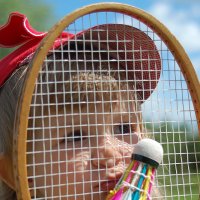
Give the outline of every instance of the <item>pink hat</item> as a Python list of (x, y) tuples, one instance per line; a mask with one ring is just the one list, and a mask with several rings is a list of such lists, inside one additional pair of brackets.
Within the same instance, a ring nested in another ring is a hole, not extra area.
[[(119, 60), (121, 68), (128, 71), (128, 79), (134, 81), (138, 95), (141, 99), (142, 102), (149, 97), (156, 87), (161, 74), (161, 62), (159, 53), (152, 39), (143, 32), (131, 26), (119, 24), (105, 24), (96, 26), (81, 32), (75, 35), (70, 33), (62, 32), (62, 40), (56, 40), (54, 44), (54, 49), (59, 48), (61, 44), (68, 45), (68, 42), (73, 40), (77, 41), (94, 41), (93, 44), (100, 49), (109, 51), (109, 53), (114, 59)], [(33, 29), (30, 25), (25, 15), (18, 13), (12, 13), (9, 17), (8, 23), (0, 27), (0, 47), (14, 47), (18, 45), (22, 45), (18, 49), (8, 55), (0, 61), (0, 87), (2, 87), (5, 82), (14, 71), (27, 57), (34, 53), (40, 42), (46, 35), (48, 33), (39, 32)]]

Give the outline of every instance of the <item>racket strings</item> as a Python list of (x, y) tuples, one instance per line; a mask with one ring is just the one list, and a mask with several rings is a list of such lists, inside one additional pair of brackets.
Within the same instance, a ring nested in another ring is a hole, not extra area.
[[(130, 129), (130, 133), (135, 132), (136, 127), (141, 126), (143, 131), (139, 137), (152, 137), (164, 145), (165, 155), (160, 168), (155, 175), (154, 169), (150, 170), (148, 175), (144, 175), (136, 170), (130, 171), (131, 176), (140, 177), (146, 180), (146, 187), (142, 189), (134, 183), (130, 183), (128, 173), (120, 183), (134, 191), (139, 191), (143, 198), (150, 198), (149, 194), (158, 187), (161, 191), (156, 198), (172, 199), (178, 196), (183, 198), (196, 197), (199, 191), (199, 169), (198, 155), (200, 151), (198, 147), (200, 142), (195, 140), (197, 127), (195, 113), (185, 80), (173, 55), (158, 35), (143, 23), (129, 16), (118, 13), (104, 12), (92, 14), (82, 17), (68, 27), (66, 31), (76, 34), (91, 27), (106, 24), (125, 24), (143, 31), (156, 45), (150, 50), (150, 43), (146, 45), (146, 50), (140, 47), (135, 50), (136, 46), (130, 49), (130, 45), (134, 46), (130, 39), (124, 38), (127, 30), (121, 29), (122, 36), (116, 36), (116, 27), (104, 32), (105, 38), (100, 38), (102, 29), (95, 30), (88, 36), (76, 37), (70, 41), (70, 45), (63, 45), (58, 49), (51, 49), (44, 63), (36, 84), (31, 107), (31, 113), (29, 117), (29, 122), (27, 146), (31, 145), (27, 153), (28, 162), (27, 166), (28, 172), (28, 177), (34, 179), (34, 186), (29, 187), (34, 190), (34, 197), (38, 193), (37, 188), (42, 192), (43, 196), (52, 199), (60, 198), (79, 199), (106, 199), (100, 194), (106, 191), (101, 185), (96, 191), (91, 185), (88, 190), (87, 184), (100, 183), (107, 178), (102, 176), (103, 170), (97, 175), (95, 174), (98, 170), (93, 167), (91, 163), (96, 159), (100, 167), (102, 160), (98, 155), (89, 160), (86, 154), (80, 158), (83, 162), (78, 165), (83, 170), (87, 165), (87, 175), (80, 174), (80, 170), (75, 167), (69, 168), (70, 162), (77, 162), (76, 151), (94, 150), (100, 146), (102, 133), (115, 132), (117, 124), (134, 124)], [(152, 76), (149, 64), (154, 61), (154, 72), (161, 71), (157, 62), (161, 60), (162, 66), (161, 77), (155, 72), (153, 81), (147, 79)], [(115, 134), (123, 141), (130, 140), (130, 144), (135, 144), (131, 134)], [(130, 62), (134, 67), (139, 63), (147, 63), (148, 68), (130, 68)], [(140, 44), (147, 44), (147, 40), (140, 35), (138, 39)], [(128, 31), (128, 33), (133, 38), (137, 31)], [(153, 92), (149, 98), (145, 101), (145, 94)], [(79, 147), (76, 143), (80, 136), (85, 136), (79, 142)], [(138, 72), (144, 73), (139, 78), (135, 78)], [(148, 87), (144, 87), (143, 83), (151, 82)], [(38, 154), (42, 154), (42, 160), (38, 161)], [(116, 49), (110, 48), (116, 42)], [(148, 51), (152, 51), (148, 56), (144, 57)], [(153, 86), (158, 81), (157, 88)], [(127, 107), (126, 112), (121, 107)], [(121, 191), (117, 185), (116, 191)], [(39, 181), (43, 176), (44, 182)], [(105, 171), (110, 170), (107, 165)], [(70, 154), (73, 158), (69, 161)], [(59, 181), (53, 178), (57, 176)], [(140, 116), (142, 111), (143, 120)], [(66, 142), (63, 146), (62, 140)], [(141, 108), (140, 103), (144, 102)], [(133, 56), (129, 56), (132, 51)], [(125, 149), (123, 145), (119, 147)], [(107, 192), (111, 189), (107, 187)], [(107, 37), (111, 34), (112, 38)], [(55, 191), (58, 186), (58, 192)], [(140, 85), (139, 89), (136, 84)]]

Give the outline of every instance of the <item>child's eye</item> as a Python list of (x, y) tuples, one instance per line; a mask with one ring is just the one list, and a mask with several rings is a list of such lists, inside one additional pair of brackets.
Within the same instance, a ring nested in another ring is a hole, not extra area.
[(131, 125), (126, 123), (122, 124), (120, 124), (115, 126), (114, 129), (114, 133), (117, 134), (126, 134), (131, 132)]
[(83, 136), (85, 135), (82, 131), (78, 130), (75, 130), (77, 131), (73, 131), (75, 132), (70, 134), (67, 136), (68, 137), (64, 139), (60, 142), (62, 143), (67, 141), (68, 142), (77, 142), (85, 139), (87, 137)]

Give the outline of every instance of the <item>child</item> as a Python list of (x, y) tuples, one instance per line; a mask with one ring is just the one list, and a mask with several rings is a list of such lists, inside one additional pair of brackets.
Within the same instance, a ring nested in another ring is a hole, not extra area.
[[(153, 42), (146, 34), (130, 26), (119, 25), (101, 25), (75, 35), (64, 33), (62, 42), (58, 39), (54, 44), (54, 50), (50, 51), (44, 63), (35, 88), (29, 118), (29, 126), (27, 132), (27, 166), (29, 187), (32, 198), (41, 199), (65, 199), (72, 200), (91, 199), (105, 200), (109, 190), (113, 189), (129, 163), (131, 155), (134, 150), (134, 144), (142, 137), (143, 129), (141, 125), (141, 105), (150, 95), (155, 88), (160, 75), (160, 57)], [(23, 44), (19, 49), (9, 55), (0, 62), (1, 83), (0, 98), (0, 111), (1, 115), (0, 122), (1, 127), (0, 134), (0, 141), (1, 163), (0, 176), (2, 181), (0, 187), (0, 199), (16, 199), (12, 168), (5, 168), (5, 166), (12, 166), (12, 145), (14, 120), (16, 113), (17, 103), (29, 63), (37, 46), (46, 33), (40, 33), (32, 29), (24, 15), (13, 13), (8, 23), (0, 29), (0, 46), (12, 46)], [(12, 32), (10, 28), (14, 30), (20, 29), (14, 38), (4, 38)], [(27, 26), (19, 26), (19, 20), (23, 24)]]

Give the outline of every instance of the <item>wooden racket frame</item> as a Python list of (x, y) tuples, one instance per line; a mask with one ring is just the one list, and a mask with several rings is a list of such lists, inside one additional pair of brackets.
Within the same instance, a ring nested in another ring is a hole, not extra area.
[(21, 93), (21, 97), (19, 100), (18, 108), (15, 121), (14, 147), (13, 154), (13, 161), (14, 173), (15, 185), (18, 199), (28, 200), (31, 199), (29, 191), (28, 181), (27, 177), (26, 158), (26, 150), (27, 130), (30, 107), (31, 102), (35, 84), (39, 72), (45, 58), (57, 37), (61, 34), (66, 27), (67, 27), (78, 18), (90, 13), (99, 12), (101, 11), (106, 12), (112, 11), (114, 12), (123, 13), (137, 19), (145, 24), (157, 33), (157, 34), (165, 43), (174, 56), (185, 78), (189, 91), (191, 95), (194, 107), (196, 114), (199, 131), (200, 129), (200, 83), (193, 66), (188, 56), (185, 51), (181, 45), (177, 40), (164, 25), (151, 15), (140, 9), (127, 5), (119, 3), (98, 3), (87, 6), (80, 8), (69, 14), (51, 28), (46, 37), (42, 41), (39, 46), (30, 64)]

